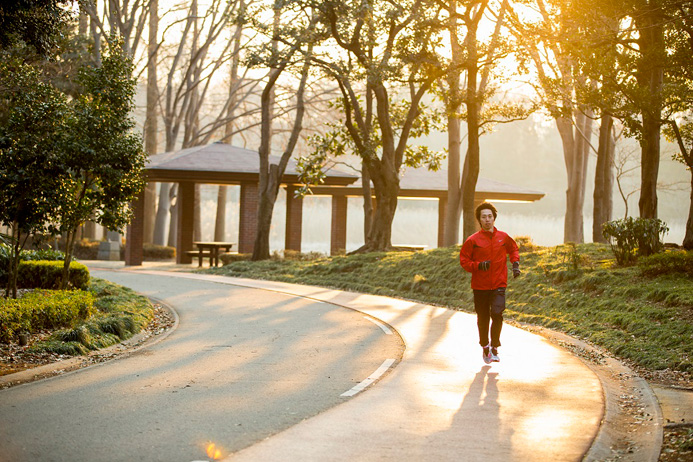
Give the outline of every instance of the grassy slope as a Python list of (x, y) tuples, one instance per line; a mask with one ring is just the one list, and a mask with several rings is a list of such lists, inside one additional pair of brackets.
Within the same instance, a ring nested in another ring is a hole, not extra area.
[[(588, 244), (575, 247), (565, 246), (538, 249), (521, 254), (522, 276), (508, 283), (506, 319), (550, 327), (590, 341), (639, 366), (651, 370), (667, 369), (693, 374), (693, 281), (686, 275), (670, 275), (651, 278), (642, 276), (639, 267), (615, 268), (611, 252), (607, 246)], [(207, 271), (234, 276), (275, 280), (321, 286), (409, 299), (473, 312), (472, 292), (469, 285), (470, 275), (460, 268), (458, 261), (459, 246), (415, 253), (395, 252), (333, 257), (306, 261), (291, 260), (258, 262), (238, 261), (217, 269)]]

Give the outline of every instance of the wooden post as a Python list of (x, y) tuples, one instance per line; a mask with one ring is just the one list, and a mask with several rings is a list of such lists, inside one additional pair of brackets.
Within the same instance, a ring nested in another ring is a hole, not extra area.
[(346, 251), (347, 223), (347, 209), (348, 201), (346, 196), (341, 196), (333, 195), (332, 200), (331, 238), (331, 246), (330, 251), (332, 256), (333, 255)]
[(295, 185), (288, 185), (286, 188), (286, 204), (285, 249), (301, 252), (302, 230), (302, 217), (303, 197), (293, 197), (296, 189)]
[(241, 183), (240, 200), (239, 229), (239, 253), (253, 253), (254, 245), (257, 232), (257, 221), (259, 194), (257, 183)]
[(126, 229), (125, 264), (128, 266), (138, 266), (142, 265), (143, 259), (144, 223), (145, 219), (144, 214), (144, 191), (142, 191), (131, 204), (134, 212), (134, 217)]
[(195, 182), (179, 182), (177, 204), (178, 208), (176, 258), (178, 264), (187, 264), (192, 262), (192, 256), (185, 253), (193, 250), (194, 211), (195, 193)]

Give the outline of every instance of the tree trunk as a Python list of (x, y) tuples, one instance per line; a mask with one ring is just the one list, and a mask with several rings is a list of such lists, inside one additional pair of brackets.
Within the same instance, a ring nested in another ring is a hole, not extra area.
[(277, 165), (273, 164), (269, 166), (270, 170), (269, 177), (266, 183), (260, 188), (260, 192), (258, 200), (258, 224), (252, 259), (255, 261), (268, 259), (270, 255), (270, 238), (272, 215), (279, 189), (279, 180), (277, 177), (278, 169)]
[(660, 133), (661, 129), (659, 117), (652, 116), (643, 112), (643, 134), (641, 142), (641, 187), (639, 203), (640, 218), (657, 218), (657, 193), (656, 189), (658, 174), (660, 155)]
[(613, 137), (613, 118), (607, 114), (603, 114), (601, 118), (599, 144), (597, 155), (597, 162), (595, 172), (595, 182), (593, 198), (594, 203), (593, 218), (592, 240), (596, 243), (605, 243), (608, 241), (604, 237), (602, 231), (603, 224), (611, 220), (612, 211), (613, 179), (613, 157), (615, 146), (615, 141)]
[(169, 196), (171, 187), (171, 183), (161, 183), (160, 188), (158, 204), (156, 211), (156, 215), (153, 239), (153, 243), (157, 245), (167, 245), (166, 232), (166, 226), (168, 222), (170, 211), (170, 200)]
[[(367, 251), (382, 251), (392, 249), (391, 234), (392, 224), (396, 210), (399, 191), (399, 179), (398, 170), (393, 165), (383, 161), (377, 160), (367, 162), (368, 171), (373, 182), (376, 201), (375, 209), (373, 213), (373, 218), (368, 235), (366, 237), (366, 245), (360, 250)], [(388, 157), (384, 151), (383, 156), (384, 159)]]
[(480, 105), (479, 96), (477, 92), (478, 72), (478, 55), (477, 48), (476, 27), (469, 27), (466, 40), (468, 60), (467, 71), (467, 89), (465, 101), (467, 108), (467, 129), (468, 145), (462, 177), (463, 229), (463, 241), (476, 232), (477, 228), (475, 213), (475, 194), (480, 168), (480, 148), (479, 143)]
[(691, 175), (691, 192), (690, 199), (689, 210), (684, 239), (682, 245), (687, 250), (693, 250), (693, 168), (690, 169)]
[(459, 112), (461, 103), (460, 84), (461, 67), (463, 59), (463, 50), (459, 42), (459, 38), (457, 33), (458, 27), (457, 14), (457, 2), (453, 0), (449, 3), (449, 23), (448, 27), (451, 45), (451, 69), (448, 76), (449, 91), (447, 113), (448, 143), (448, 195), (444, 225), (443, 246), (453, 246), (458, 243), (462, 194), (462, 189), (460, 180), (461, 156), (461, 123)]
[[(158, 152), (157, 138), (158, 134), (158, 116), (157, 112), (158, 98), (157, 68), (158, 48), (158, 0), (150, 0), (149, 40), (148, 49), (146, 103), (146, 114), (144, 131), (145, 141), (145, 151), (151, 156)], [(144, 242), (149, 243), (154, 242), (156, 219), (156, 183), (148, 182), (145, 190), (144, 219)]]
[(226, 213), (227, 195), (228, 187), (224, 185), (220, 185), (218, 188), (216, 214), (215, 218), (214, 241), (225, 241)]
[(173, 199), (176, 199), (178, 187), (178, 183), (172, 183), (169, 192), (169, 208), (170, 220), (168, 237), (168, 241), (167, 245), (171, 247), (176, 247), (177, 243), (177, 231), (178, 233), (177, 222), (178, 222), (177, 217), (179, 212), (178, 205), (178, 201)]
[(564, 242), (584, 243), (584, 230), (583, 209), (586, 180), (586, 166), (591, 128), (590, 118), (580, 111), (575, 111), (575, 128), (571, 119), (560, 117), (556, 119), (557, 126), (562, 142), (567, 175), (566, 208), (564, 226)]
[[(376, 111), (380, 127), (382, 148), (382, 159), (367, 159), (366, 164), (369, 175), (373, 183), (376, 200), (376, 204), (373, 216), (373, 221), (363, 250), (370, 251), (384, 251), (392, 248), (391, 235), (391, 226), (397, 206), (397, 199), (399, 191), (399, 170), (401, 165), (395, 143), (395, 136), (390, 118), (389, 97), (386, 89), (382, 82), (377, 82), (373, 87), (373, 93), (376, 103)], [(410, 104), (416, 104), (413, 100)], [(401, 136), (405, 136), (402, 132)]]
[(64, 261), (59, 288), (61, 290), (66, 290), (68, 285), (69, 277), (69, 272), (70, 266), (72, 259), (76, 237), (76, 229), (67, 232), (66, 237), (66, 241), (65, 256)]
[(593, 116), (593, 111), (587, 107), (581, 109), (576, 117), (576, 141), (575, 172), (573, 176), (574, 183), (573, 187), (575, 196), (574, 211), (573, 209), (576, 237), (575, 243), (584, 243), (584, 204), (587, 175), (587, 167), (591, 143)]
[(369, 235), (372, 226), (374, 213), (373, 202), (373, 196), (370, 177), (368, 169), (362, 160), (362, 194), (364, 202), (363, 206), (364, 214), (364, 243)]
[[(230, 71), (229, 96), (229, 104), (226, 116), (227, 121), (224, 127), (224, 139), (226, 143), (232, 144), (234, 127), (234, 117), (235, 107), (237, 103), (238, 83), (239, 79), (238, 74), (238, 70), (240, 62), (240, 50), (242, 29), (242, 25), (238, 23), (234, 32), (232, 39), (234, 43), (233, 50), (232, 61)], [(228, 188), (226, 185), (220, 185), (218, 190), (214, 237), (214, 241), (225, 241), (227, 196)], [(241, 12), (244, 10), (244, 2), (241, 0), (239, 8)]]
[(642, 54), (637, 65), (637, 81), (644, 94), (648, 95), (648, 99), (641, 111), (642, 122), (641, 155), (641, 192), (639, 202), (640, 218), (657, 218), (657, 194), (656, 190), (660, 157), (660, 144), (662, 101), (662, 89), (664, 78), (664, 64), (666, 60), (666, 53), (664, 37), (664, 22), (658, 7), (647, 4), (640, 13), (635, 20), (640, 36), (638, 43)]
[[(279, 68), (272, 68), (268, 82), (261, 96), (261, 143), (258, 151), (260, 160), (259, 181), (258, 226), (252, 259), (254, 261), (269, 259), (269, 238), (271, 227), (272, 214), (282, 178), (298, 141), (305, 112), (305, 104), (304, 95), (310, 69), (310, 57), (312, 53), (312, 45), (309, 44), (304, 61), (299, 85), (296, 94), (296, 110), (289, 139), (280, 159), (279, 165), (268, 163), (271, 150), (272, 126), (272, 114), (274, 103), (274, 86), (278, 78), (289, 63), (297, 49), (297, 47), (285, 57)], [(275, 9), (275, 23), (278, 22), (279, 11)]]
[(16, 222), (11, 225), (11, 250), (8, 281), (5, 291), (5, 298), (9, 298), (10, 296), (15, 300), (17, 297), (17, 291), (18, 269), (20, 258), (20, 254), (24, 245), (21, 241), (21, 235), (18, 224)]
[(200, 184), (195, 183), (195, 188), (194, 212), (193, 235), (193, 241), (202, 241), (201, 211)]

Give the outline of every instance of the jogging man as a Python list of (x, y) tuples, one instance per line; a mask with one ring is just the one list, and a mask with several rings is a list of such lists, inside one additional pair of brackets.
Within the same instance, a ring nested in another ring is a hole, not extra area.
[[(471, 287), (474, 293), (474, 300), (479, 336), (479, 342), (483, 350), (483, 360), (487, 363), (500, 361), (497, 348), (501, 346), (500, 337), (503, 320), (502, 314), (505, 308), (505, 294), (507, 283), (507, 255), (512, 263), (514, 279), (520, 275), (519, 264), (519, 251), (516, 243), (509, 235), (502, 231), (497, 230), (494, 225), (497, 214), (496, 208), (491, 203), (485, 202), (477, 207), (475, 211), (476, 218), (482, 229), (469, 237), (462, 246), (460, 253), (460, 264), (466, 271), (471, 273)], [(489, 338), (489, 323), (490, 327), (490, 341)]]

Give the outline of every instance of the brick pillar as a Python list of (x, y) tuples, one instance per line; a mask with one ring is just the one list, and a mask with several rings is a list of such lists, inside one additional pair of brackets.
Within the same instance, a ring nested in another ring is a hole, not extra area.
[(290, 185), (286, 187), (286, 220), (285, 243), (285, 249), (301, 252), (302, 230), (302, 215), (303, 197), (293, 197), (297, 187)]
[(143, 259), (144, 223), (144, 191), (142, 191), (131, 204), (134, 212), (134, 216), (132, 220), (128, 225), (126, 231), (125, 262), (126, 266), (138, 266), (142, 265)]
[(447, 203), (447, 197), (438, 197), (438, 228), (437, 247), (443, 247), (444, 245), (445, 224)]
[(193, 251), (194, 212), (195, 192), (195, 182), (179, 182), (177, 202), (178, 212), (177, 219), (177, 246), (176, 244), (177, 263), (183, 264), (192, 262), (192, 256), (186, 254), (187, 251)]
[(332, 256), (333, 255), (346, 250), (347, 220), (347, 196), (337, 196), (333, 195), (332, 200), (331, 238), (331, 246), (330, 251)]
[(257, 183), (242, 183), (240, 193), (239, 235), (238, 249), (239, 253), (252, 253), (254, 249), (254, 244), (257, 233), (257, 220), (259, 196), (259, 188)]

